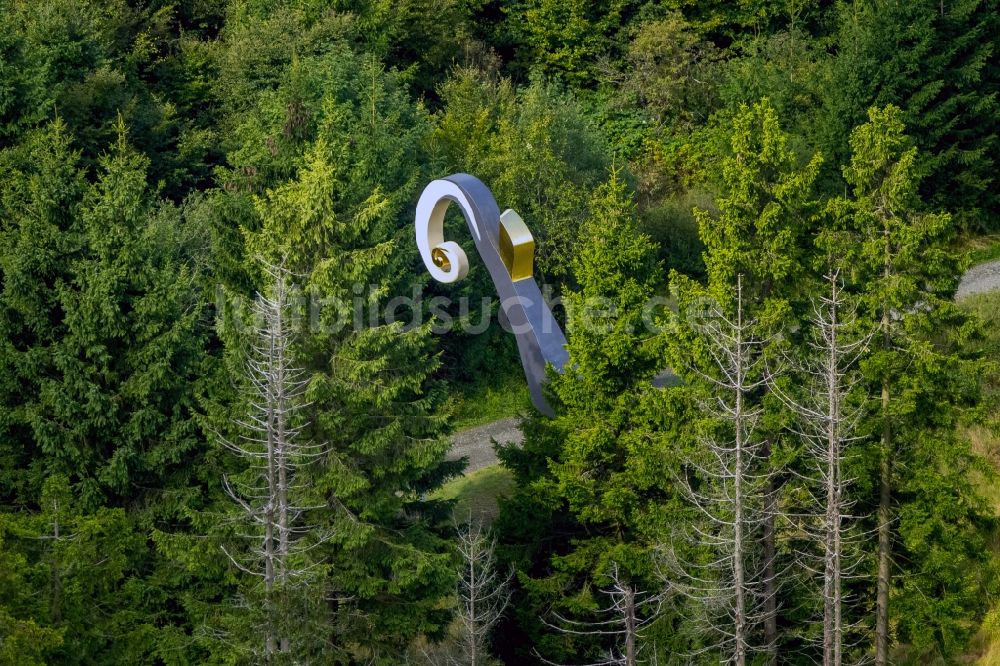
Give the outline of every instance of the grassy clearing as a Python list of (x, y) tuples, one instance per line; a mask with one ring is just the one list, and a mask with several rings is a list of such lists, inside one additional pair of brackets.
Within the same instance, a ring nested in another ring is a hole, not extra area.
[(453, 423), (456, 429), (460, 430), (478, 426), (505, 418), (512, 417), (530, 408), (530, 394), (523, 374), (519, 365), (516, 371), (469, 387), (459, 387), (450, 400), (453, 413)]
[[(976, 425), (965, 429), (965, 435), (971, 443), (972, 449), (975, 454), (990, 462), (994, 468), (1000, 471), (1000, 441), (995, 428), (991, 428), (986, 425)], [(990, 503), (996, 515), (1000, 518), (1000, 485), (986, 479), (977, 480), (977, 485), (984, 498)]]
[(458, 477), (450, 481), (433, 494), (433, 499), (456, 500), (454, 512), (456, 519), (464, 523), (470, 516), (488, 525), (498, 516), (498, 498), (507, 495), (513, 490), (514, 480), (510, 471), (499, 465), (491, 465), (465, 476)]
[(958, 249), (960, 253), (969, 256), (973, 265), (996, 259), (1000, 259), (1000, 234), (991, 234), (993, 235), (971, 237), (965, 238), (959, 242)]
[[(514, 479), (510, 472), (499, 465), (493, 465), (453, 479), (433, 493), (432, 498), (442, 500), (455, 500), (454, 515), (457, 522), (464, 523), (470, 519), (477, 520), (488, 527), (498, 515), (498, 499), (509, 494), (514, 488)], [(460, 645), (461, 624), (457, 618), (449, 625), (445, 638), (440, 641), (430, 641), (425, 637), (418, 637), (409, 648), (406, 663), (423, 664), (443, 664), (462, 663), (463, 656)], [(454, 608), (459, 603), (456, 595), (450, 595), (441, 601), (442, 608)], [(499, 666), (499, 662), (491, 658), (481, 662), (486, 666)]]
[(970, 295), (962, 298), (960, 302), (961, 306), (977, 313), (990, 328), (988, 334), (992, 343), (1000, 347), (1000, 331), (996, 330), (995, 326), (1000, 323), (1000, 292), (995, 291)]

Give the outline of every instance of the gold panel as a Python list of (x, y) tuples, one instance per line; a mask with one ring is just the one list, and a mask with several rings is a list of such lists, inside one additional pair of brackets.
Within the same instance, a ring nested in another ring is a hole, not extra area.
[(513, 282), (532, 277), (533, 269), (534, 240), (522, 218), (511, 209), (506, 209), (500, 217), (500, 256)]
[(446, 253), (441, 249), (435, 246), (431, 252), (432, 260), (436, 266), (445, 271), (450, 271), (450, 262)]

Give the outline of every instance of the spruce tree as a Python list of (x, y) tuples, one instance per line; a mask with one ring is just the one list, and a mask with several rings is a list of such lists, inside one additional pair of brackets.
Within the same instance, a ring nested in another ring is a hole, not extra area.
[(36, 173), (23, 177), (30, 186), (8, 194), (4, 267), (6, 354), (10, 391), (4, 396), (9, 415), (3, 420), (15, 434), (7, 439), (15, 445), (20, 466), (37, 489), (41, 478), (55, 472), (73, 476), (75, 489), (90, 507), (121, 503), (133, 496), (133, 487), (160, 489), (171, 476), (187, 474), (186, 457), (203, 442), (193, 419), (193, 386), (199, 372), (205, 333), (198, 325), (200, 295), (184, 258), (171, 208), (157, 209), (146, 191), (145, 159), (127, 145), (122, 123), (118, 142), (104, 158), (98, 180), (83, 193), (64, 129), (57, 121), (47, 133), (52, 146), (39, 149)]
[(0, 664), (7, 666), (44, 666), (63, 643), (63, 634), (58, 627), (48, 626), (45, 601), (32, 580), (31, 564), (26, 553), (12, 542), (12, 521), (7, 514), (0, 514), (0, 597)]
[(441, 410), (443, 392), (433, 376), (439, 365), (431, 337), (430, 322), (410, 327), (384, 320), (384, 308), (398, 279), (395, 268), (400, 248), (395, 239), (394, 206), (378, 186), (365, 197), (353, 198), (351, 164), (345, 162), (334, 117), (323, 128), (296, 177), (259, 200), (260, 232), (247, 232), (247, 255), (269, 258), (284, 256), (291, 274), (302, 276), (304, 289), (318, 309), (302, 319), (298, 357), (311, 377), (305, 398), (311, 406), (304, 413), (310, 424), (302, 434), (327, 451), (311, 471), (315, 509), (304, 518), (324, 533), (325, 544), (312, 550), (327, 575), (322, 585), (333, 602), (329, 621), (336, 654), (374, 659), (378, 663), (393, 663), (411, 638), (420, 633), (441, 633), (449, 616), (438, 601), (453, 585), (449, 550), (438, 529), (446, 507), (425, 499), (427, 494), (458, 468), (456, 463), (444, 463), (446, 418)]
[[(36, 630), (43, 641), (36, 649), (43, 650), (50, 662), (70, 664), (115, 663), (145, 658), (150, 652), (149, 626), (143, 627), (146, 618), (140, 616), (140, 604), (129, 589), (143, 586), (136, 573), (144, 566), (144, 536), (123, 509), (103, 507), (93, 510), (86, 509), (74, 495), (67, 476), (54, 475), (44, 481), (38, 511), (1, 516), (6, 544), (12, 554), (21, 556), (19, 575), (25, 588), (34, 591), (34, 599), (25, 607), (22, 594), (11, 595), (12, 605), (22, 611), (30, 610), (23, 619), (28, 629), (35, 623), (45, 628)], [(108, 637), (116, 631), (124, 631), (125, 640), (115, 641)], [(60, 644), (51, 645), (54, 636), (61, 637)]]
[[(610, 587), (613, 570), (635, 589), (655, 594), (660, 590), (651, 552), (662, 538), (669, 500), (674, 496), (669, 468), (676, 424), (671, 424), (669, 415), (678, 409), (671, 394), (654, 389), (650, 380), (662, 366), (662, 356), (650, 326), (659, 313), (648, 310), (660, 279), (653, 244), (638, 229), (634, 202), (618, 171), (594, 192), (590, 204), (594, 216), (581, 229), (582, 246), (574, 261), (575, 279), (581, 287), (565, 296), (569, 360), (562, 375), (551, 375), (549, 388), (555, 419), (533, 412), (523, 421), (524, 446), (501, 448), (500, 459), (514, 474), (518, 487), (511, 498), (502, 502), (498, 530), (506, 544), (506, 555), (518, 566), (517, 623), (543, 658), (559, 663), (588, 662), (619, 648), (612, 637), (563, 633), (554, 629), (560, 617), (584, 623), (608, 619), (594, 614), (607, 603), (595, 590)], [(502, 645), (506, 657), (513, 660), (517, 646)]]
[[(61, 501), (68, 530), (94, 517), (105, 531), (85, 544), (104, 551), (115, 571), (101, 571), (98, 557), (80, 554), (78, 592), (66, 592), (66, 609), (56, 613), (57, 605), (38, 621), (65, 628), (63, 662), (107, 663), (144, 658), (155, 651), (158, 629), (179, 619), (169, 607), (159, 558), (145, 537), (154, 523), (166, 528), (178, 527), (183, 506), (198, 494), (199, 461), (205, 445), (195, 419), (196, 394), (204, 384), (206, 329), (200, 324), (201, 296), (176, 209), (153, 199), (146, 186), (147, 160), (127, 145), (125, 123), (118, 121), (119, 138), (103, 158), (94, 182), (88, 184), (65, 126), (58, 120), (35, 133), (24, 147), (3, 154), (13, 176), (3, 187), (0, 324), (3, 334), (0, 362), (4, 378), (0, 397), (4, 464), (3, 502), (24, 513), (23, 535), (31, 535), (33, 514), (52, 510), (43, 502), (45, 485), (51, 477), (67, 478), (66, 500)], [(19, 542), (30, 563), (46, 566), (46, 552)], [(86, 613), (79, 605), (92, 600), (100, 610)]]
[(841, 5), (835, 77), (828, 121), (838, 128), (842, 146), (836, 157), (844, 162), (851, 158), (846, 140), (853, 126), (864, 123), (869, 106), (892, 104), (902, 108), (903, 119), (920, 150), (916, 167), (925, 175), (920, 184), (920, 195), (935, 208), (952, 211), (959, 228), (981, 231), (994, 229), (997, 210), (996, 157), (1000, 139), (1000, 83), (994, 63), (998, 56), (995, 36), (1000, 25), (1000, 8), (996, 0), (963, 0), (945, 3), (934, 0), (901, 3), (879, 0)]
[[(437, 379), (440, 366), (429, 323), (410, 328), (408, 307), (399, 307), (396, 324), (387, 322), (384, 309), (393, 297), (413, 295), (412, 203), (423, 181), (426, 114), (407, 99), (399, 75), (384, 70), (376, 60), (355, 55), (339, 43), (324, 44), (321, 58), (311, 51), (266, 65), (275, 86), (240, 88), (249, 98), (231, 99), (233, 134), (226, 167), (218, 171), (219, 187), (194, 203), (193, 214), (210, 224), (219, 267), (218, 333), (225, 346), (224, 361), (230, 377), (242, 376), (246, 335), (243, 305), (269, 288), (260, 262), (284, 265), (289, 272), (289, 302), (293, 353), (308, 382), (301, 419), (309, 424), (300, 437), (327, 453), (299, 470), (299, 505), (308, 507), (297, 523), (312, 528), (301, 537), (310, 543), (298, 562), (313, 573), (293, 597), (303, 602), (288, 613), (293, 658), (342, 663), (363, 659), (392, 664), (416, 635), (442, 633), (451, 613), (439, 602), (453, 587), (452, 555), (445, 538), (448, 508), (425, 497), (462, 465), (441, 460), (447, 447), (443, 384)], [(262, 644), (240, 606), (243, 590), (254, 589), (246, 574), (225, 559), (219, 546), (234, 546), (240, 537), (224, 519), (233, 504), (221, 492), (223, 472), (236, 478), (248, 470), (215, 447), (225, 460), (205, 471), (213, 474), (210, 501), (189, 512), (190, 521), (209, 540), (167, 533), (156, 534), (160, 547), (183, 564), (181, 577), (189, 588), (184, 607), (198, 638), (181, 647), (194, 659), (225, 660)], [(246, 413), (246, 399), (230, 380), (214, 384), (204, 398), (205, 426), (233, 441), (239, 435), (231, 421)]]
[(968, 637), (970, 622), (982, 609), (981, 591), (990, 577), (981, 530), (986, 512), (968, 477), (975, 463), (968, 444), (955, 430), (965, 410), (979, 398), (974, 361), (964, 356), (959, 343), (972, 324), (952, 300), (959, 273), (955, 256), (947, 248), (955, 227), (949, 214), (926, 211), (919, 197), (919, 152), (904, 132), (903, 113), (897, 106), (869, 109), (869, 120), (851, 134), (852, 158), (843, 175), (852, 188), (850, 197), (831, 204), (841, 221), (840, 254), (845, 256), (865, 314), (876, 334), (861, 369), (874, 403), (862, 429), (869, 438), (872, 477), (858, 486), (871, 492), (878, 539), (875, 601), (876, 611), (875, 660), (887, 664), (894, 641), (912, 643), (917, 649), (947, 657), (960, 649)]

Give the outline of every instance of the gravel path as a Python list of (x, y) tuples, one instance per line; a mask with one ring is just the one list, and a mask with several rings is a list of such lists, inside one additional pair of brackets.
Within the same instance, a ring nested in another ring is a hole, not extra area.
[[(452, 448), (448, 455), (449, 460), (467, 456), (469, 460), (465, 473), (467, 474), (496, 463), (497, 459), (492, 442), (521, 444), (523, 437), (516, 418), (507, 418), (481, 426), (469, 429), (456, 433), (453, 438)], [(973, 267), (965, 274), (956, 292), (956, 299), (973, 294), (1000, 290), (1000, 260), (996, 260)], [(665, 371), (654, 379), (654, 386), (663, 387), (676, 383), (677, 379), (670, 371)]]
[(1000, 259), (974, 266), (964, 275), (956, 292), (956, 298), (961, 298), (968, 295), (1000, 290)]
[(455, 434), (452, 441), (452, 447), (446, 458), (454, 460), (463, 457), (468, 457), (468, 464), (465, 470), (467, 474), (496, 463), (497, 459), (493, 446), (494, 439), (497, 443), (511, 443), (520, 444), (523, 440), (523, 435), (518, 426), (518, 418), (507, 418), (481, 426), (461, 431)]

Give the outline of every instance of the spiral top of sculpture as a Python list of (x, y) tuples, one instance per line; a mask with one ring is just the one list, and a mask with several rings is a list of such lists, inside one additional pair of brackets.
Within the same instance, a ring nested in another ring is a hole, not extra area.
[(466, 220), (477, 250), (487, 269), (497, 291), (508, 330), (515, 335), (521, 361), (535, 407), (545, 414), (553, 413), (543, 394), (546, 366), (550, 364), (560, 372), (568, 359), (565, 337), (543, 297), (533, 274), (534, 240), (525, 222), (511, 209), (501, 212), (491, 192), (478, 178), (461, 172), (432, 182), (426, 186), (417, 204), (415, 226), (417, 246), (428, 272), (437, 280), (445, 284), (459, 281), (468, 274), (469, 261), (462, 247), (457, 242), (444, 240), (444, 217), (450, 204), (457, 204)]

